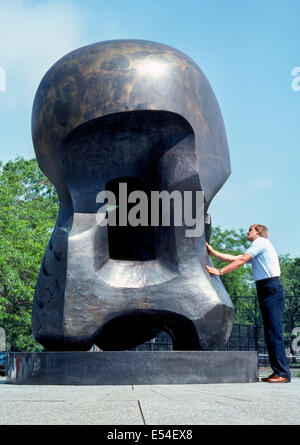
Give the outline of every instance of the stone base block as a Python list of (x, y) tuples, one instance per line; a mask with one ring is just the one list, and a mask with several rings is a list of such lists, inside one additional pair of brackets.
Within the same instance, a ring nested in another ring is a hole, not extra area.
[(50, 352), (28, 353), (8, 353), (8, 357), (6, 373), (8, 381), (13, 384), (34, 385), (140, 385), (163, 384), (194, 384), (258, 382), (258, 359), (256, 351), (105, 351), (103, 352)]

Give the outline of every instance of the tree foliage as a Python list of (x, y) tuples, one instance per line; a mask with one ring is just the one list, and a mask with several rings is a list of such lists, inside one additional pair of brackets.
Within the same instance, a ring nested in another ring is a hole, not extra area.
[(284, 322), (285, 328), (285, 338), (288, 339), (291, 333), (291, 353), (294, 355), (295, 351), (292, 346), (292, 343), (296, 336), (294, 329), (295, 328), (300, 326), (300, 258), (291, 258), (290, 255), (280, 256), (281, 274), (281, 280), (283, 284), (287, 298), (286, 297)]
[(43, 255), (56, 219), (58, 208), (58, 202), (55, 189), (38, 168), (36, 160), (26, 160), (19, 158), (4, 165), (0, 162), (0, 303), (0, 326), (5, 329), (8, 346), (10, 350), (36, 350), (40, 347), (31, 336), (31, 310), (36, 282)]

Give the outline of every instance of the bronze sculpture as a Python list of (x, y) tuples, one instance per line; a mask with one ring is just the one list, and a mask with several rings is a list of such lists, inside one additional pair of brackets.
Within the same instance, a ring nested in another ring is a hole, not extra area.
[(57, 222), (45, 254), (38, 279), (32, 313), (32, 327), (34, 336), (46, 349), (54, 351), (89, 350), (94, 343), (104, 350), (124, 350), (144, 342), (163, 330), (170, 334), (176, 350), (209, 350), (221, 348), (229, 337), (233, 321), (233, 305), (218, 277), (211, 278), (204, 268), (208, 261), (205, 243), (209, 230), (197, 237), (186, 238), (183, 227), (100, 227), (95, 218), (99, 209), (98, 193), (107, 190), (117, 191), (120, 183), (125, 183), (130, 190), (143, 190), (148, 197), (152, 190), (204, 191), (206, 220), (209, 204), (230, 174), (230, 162), (225, 130), (219, 106), (207, 79), (197, 65), (187, 56), (174, 48), (158, 43), (139, 40), (116, 40), (97, 43), (80, 48), (66, 55), (50, 68), (42, 80), (35, 97), (32, 116), (32, 136), (39, 166), (57, 189), (60, 205)]

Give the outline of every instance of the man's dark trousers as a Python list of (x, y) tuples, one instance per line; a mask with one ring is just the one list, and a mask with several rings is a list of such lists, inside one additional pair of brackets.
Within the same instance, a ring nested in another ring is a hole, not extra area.
[(275, 277), (257, 281), (256, 282), (257, 293), (264, 324), (264, 329), (265, 339), (271, 367), (276, 375), (290, 379), (290, 372), (286, 356), (283, 338), (283, 317), (285, 298), (284, 290), (279, 277)]

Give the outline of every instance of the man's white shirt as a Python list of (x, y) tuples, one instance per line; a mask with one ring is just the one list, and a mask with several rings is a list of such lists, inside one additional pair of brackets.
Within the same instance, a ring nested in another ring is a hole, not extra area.
[(248, 262), (252, 264), (252, 272), (254, 280), (256, 281), (268, 278), (280, 276), (281, 271), (278, 256), (273, 246), (269, 240), (263, 237), (259, 237), (253, 241), (250, 246), (245, 253), (249, 254), (253, 258)]

